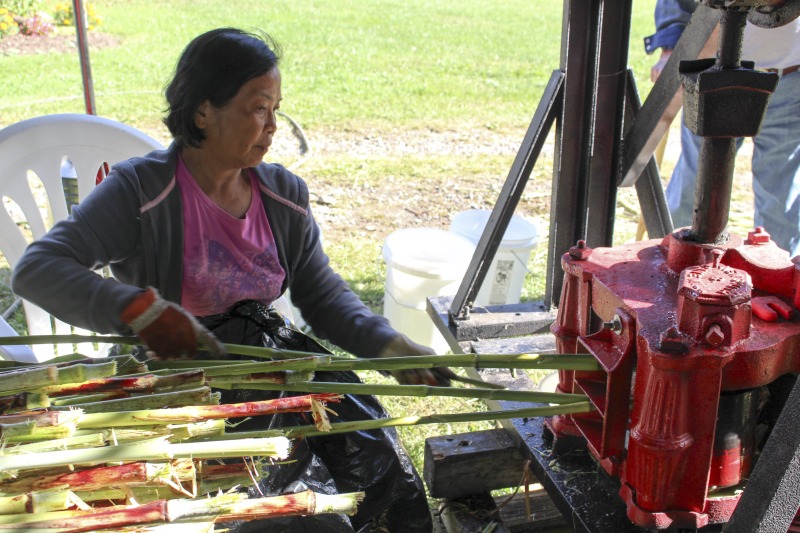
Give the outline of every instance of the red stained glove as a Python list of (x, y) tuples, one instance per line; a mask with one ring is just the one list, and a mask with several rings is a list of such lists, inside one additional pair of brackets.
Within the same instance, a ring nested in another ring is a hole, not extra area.
[[(452, 378), (457, 377), (449, 368), (433, 368), (431, 369), (415, 369), (391, 371), (391, 375), (401, 384), (424, 384), (434, 386), (450, 386)], [(436, 355), (432, 349), (416, 343), (404, 335), (400, 334), (385, 346), (378, 357), (392, 357)]]
[(207, 350), (214, 358), (225, 355), (225, 349), (215, 336), (179, 305), (162, 299), (156, 290), (151, 287), (134, 299), (123, 311), (120, 317), (146, 344), (149, 352), (156, 357), (165, 359), (171, 358), (194, 357), (201, 348)]

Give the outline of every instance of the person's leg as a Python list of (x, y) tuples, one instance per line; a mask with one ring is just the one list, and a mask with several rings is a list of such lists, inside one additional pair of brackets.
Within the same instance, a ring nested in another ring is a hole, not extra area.
[(686, 226), (691, 226), (694, 206), (695, 190), (700, 145), (702, 138), (695, 136), (684, 124), (681, 116), (681, 153), (665, 191), (668, 207), (673, 221), (673, 225), (676, 229)]
[(778, 246), (790, 252), (791, 257), (800, 253), (800, 71), (782, 77), (770, 100), (761, 130), (754, 140), (754, 151), (752, 164), (755, 213), (754, 220), (756, 226), (763, 226)]

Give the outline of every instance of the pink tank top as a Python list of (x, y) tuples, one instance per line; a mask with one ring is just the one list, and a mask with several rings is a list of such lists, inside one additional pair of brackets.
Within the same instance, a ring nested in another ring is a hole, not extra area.
[(247, 299), (256, 300), (268, 305), (280, 296), (285, 273), (279, 261), (275, 242), (264, 210), (256, 176), (250, 170), (250, 181), (252, 193), (251, 203), (244, 217), (240, 219), (235, 218), (214, 203), (200, 188), (181, 159), (179, 158), (176, 175), (182, 198), (184, 230), (183, 275), (181, 305), (194, 316), (205, 316), (226, 312), (236, 302)]

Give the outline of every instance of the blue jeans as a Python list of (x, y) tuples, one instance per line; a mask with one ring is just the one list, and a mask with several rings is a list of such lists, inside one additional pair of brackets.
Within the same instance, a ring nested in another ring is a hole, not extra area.
[[(754, 146), (752, 163), (754, 202), (754, 226), (763, 226), (779, 247), (790, 252), (792, 258), (800, 253), (800, 71), (796, 71), (781, 78), (776, 90), (771, 96), (761, 130), (753, 140)], [(682, 151), (666, 190), (667, 201), (675, 228), (691, 226), (699, 151), (702, 138), (694, 135), (686, 126), (681, 125), (681, 143)], [(737, 148), (742, 145), (740, 138)]]

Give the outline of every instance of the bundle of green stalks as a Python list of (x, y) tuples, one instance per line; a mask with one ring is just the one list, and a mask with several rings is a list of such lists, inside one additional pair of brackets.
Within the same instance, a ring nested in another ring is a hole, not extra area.
[[(148, 361), (143, 363), (128, 355), (92, 360), (76, 354), (37, 365), (0, 362), (0, 433), (4, 444), (0, 454), (0, 531), (82, 531), (123, 530), (212, 531), (216, 524), (228, 521), (332, 512), (354, 514), (362, 493), (333, 496), (306, 493), (248, 500), (242, 489), (256, 484), (274, 462), (290, 460), (292, 439), (322, 434), (421, 424), (433, 424), (584, 412), (593, 409), (586, 397), (579, 395), (506, 390), (480, 387), (438, 387), (418, 385), (375, 385), (313, 381), (314, 370), (396, 370), (439, 367), (564, 368), (598, 371), (595, 360), (582, 356), (541, 356), (536, 354), (411, 357), (361, 359), (229, 345), (228, 352), (249, 359)], [(348, 422), (335, 421), (335, 405), (344, 394), (448, 396), (530, 402), (532, 406), (514, 411), (467, 413)], [(308, 413), (309, 425), (258, 432), (227, 431), (231, 420), (286, 412)], [(220, 405), (220, 392), (214, 389), (252, 389), (292, 392), (275, 400)], [(34, 342), (34, 337), (0, 338), (0, 346), (12, 340)], [(83, 340), (73, 337), (67, 343)]]

